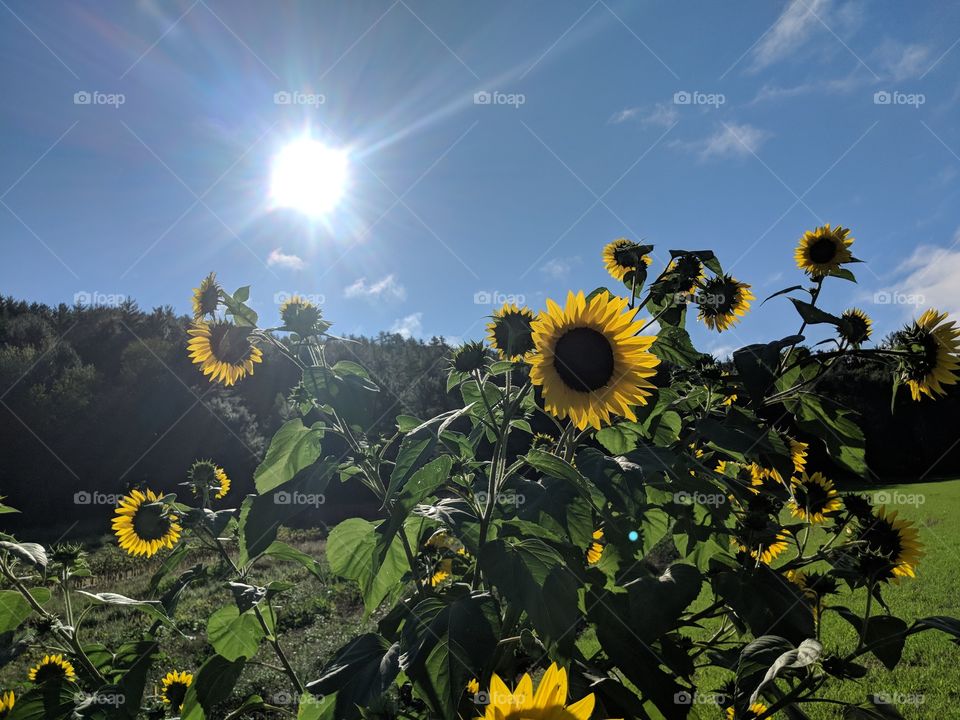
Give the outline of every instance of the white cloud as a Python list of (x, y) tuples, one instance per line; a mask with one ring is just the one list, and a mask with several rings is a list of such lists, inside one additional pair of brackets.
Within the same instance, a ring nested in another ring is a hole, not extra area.
[(728, 157), (740, 157), (757, 153), (764, 142), (772, 136), (769, 132), (748, 124), (730, 124), (721, 126), (711, 135), (701, 140), (688, 142), (676, 141), (670, 145), (697, 153), (701, 160)]
[(918, 246), (913, 253), (901, 266), (904, 276), (876, 296), (882, 301), (894, 302), (904, 306), (905, 315), (914, 315), (928, 307), (934, 307), (951, 315), (960, 315), (960, 293), (956, 292), (960, 283), (960, 229), (955, 234), (952, 245), (945, 247), (926, 245)]
[(876, 52), (884, 78), (895, 83), (917, 78), (925, 72), (931, 64), (931, 49), (927, 46), (920, 44), (903, 44), (892, 40), (888, 40), (880, 45)]
[(831, 0), (791, 0), (774, 24), (753, 50), (753, 69), (758, 70), (786, 58), (804, 45), (815, 28), (822, 27), (821, 21), (829, 8)]
[(284, 254), (280, 248), (276, 248), (268, 254), (267, 263), (268, 266), (277, 266), (288, 269), (299, 270), (305, 268), (305, 262), (298, 256), (294, 254)]
[(737, 347), (730, 345), (718, 345), (711, 348), (708, 352), (721, 362), (731, 359), (732, 354)]
[(549, 260), (540, 267), (540, 271), (552, 278), (559, 280), (565, 279), (575, 267), (581, 265), (581, 260), (578, 255), (573, 257), (560, 257)]
[(674, 105), (666, 103), (657, 103), (648, 112), (642, 107), (627, 108), (616, 113), (608, 120), (612, 124), (620, 124), (631, 120), (638, 119), (642, 125), (651, 125), (663, 127), (668, 127), (674, 124), (678, 118), (678, 110)]
[(369, 283), (365, 277), (360, 277), (343, 291), (346, 298), (364, 298), (370, 300), (381, 300), (386, 299), (400, 301), (406, 299), (406, 288), (398, 282), (394, 274), (389, 274), (379, 280)]
[(405, 338), (416, 337), (421, 336), (423, 331), (422, 324), (423, 312), (416, 312), (396, 320), (393, 324), (390, 331), (398, 334)]

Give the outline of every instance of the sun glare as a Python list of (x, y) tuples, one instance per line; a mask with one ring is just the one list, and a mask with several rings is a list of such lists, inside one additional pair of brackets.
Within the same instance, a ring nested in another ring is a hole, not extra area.
[(344, 194), (348, 176), (348, 160), (345, 150), (332, 148), (310, 137), (304, 137), (293, 141), (282, 148), (273, 159), (271, 179), (271, 197), (275, 206), (294, 209), (310, 217), (319, 217), (334, 209)]

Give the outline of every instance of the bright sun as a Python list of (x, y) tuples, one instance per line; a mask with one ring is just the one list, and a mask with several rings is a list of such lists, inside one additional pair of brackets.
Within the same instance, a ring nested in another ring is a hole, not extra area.
[(276, 206), (293, 208), (311, 217), (318, 217), (332, 210), (344, 195), (348, 174), (348, 162), (346, 151), (332, 148), (310, 137), (303, 137), (288, 143), (273, 158), (271, 181), (271, 197)]

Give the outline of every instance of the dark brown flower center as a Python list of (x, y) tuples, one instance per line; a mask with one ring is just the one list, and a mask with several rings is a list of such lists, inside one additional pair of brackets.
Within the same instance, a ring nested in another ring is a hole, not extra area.
[(138, 538), (148, 541), (161, 539), (166, 536), (170, 529), (171, 524), (160, 505), (149, 503), (145, 503), (138, 508), (132, 519), (134, 531)]
[(250, 353), (251, 346), (249, 338), (251, 332), (250, 328), (239, 327), (226, 323), (219, 323), (211, 326), (211, 345), (215, 358), (219, 361), (234, 365), (239, 364), (246, 360)]
[(53, 663), (45, 663), (38, 668), (35, 677), (35, 681), (39, 683), (47, 681), (61, 679), (66, 677), (66, 671), (59, 664)]
[(814, 263), (821, 264), (828, 263), (834, 260), (837, 253), (837, 243), (832, 237), (824, 236), (815, 240), (809, 247), (809, 257)]
[(827, 490), (820, 485), (812, 483), (799, 485), (795, 490), (795, 499), (799, 507), (810, 513), (822, 513), (829, 503), (830, 497)]
[(863, 531), (860, 538), (866, 542), (869, 551), (893, 560), (898, 560), (903, 549), (901, 533), (885, 519), (875, 518)]
[(581, 392), (590, 392), (606, 386), (612, 377), (615, 363), (613, 349), (605, 334), (591, 328), (579, 327), (568, 331), (557, 341), (554, 351), (554, 365), (559, 376), (568, 387)]
[(182, 705), (188, 688), (186, 684), (176, 681), (167, 686), (165, 693), (166, 697), (174, 708), (180, 708)]
[(493, 333), (497, 348), (509, 357), (513, 357), (526, 354), (534, 349), (534, 345), (532, 337), (531, 319), (523, 313), (507, 312), (503, 316), (495, 318)]

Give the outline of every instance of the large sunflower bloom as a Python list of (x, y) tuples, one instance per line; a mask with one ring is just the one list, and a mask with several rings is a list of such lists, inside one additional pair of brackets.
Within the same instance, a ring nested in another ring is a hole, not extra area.
[(534, 349), (531, 326), (534, 319), (534, 313), (528, 308), (506, 303), (492, 314), (492, 321), (487, 325), (488, 335), (488, 340), (493, 348), (497, 351), (502, 359), (515, 361), (522, 360)]
[(899, 334), (896, 344), (898, 350), (912, 352), (913, 356), (904, 359), (901, 364), (901, 373), (910, 388), (913, 401), (919, 401), (924, 394), (935, 400), (937, 395), (946, 395), (946, 389), (942, 386), (956, 384), (958, 376), (957, 371), (960, 366), (960, 339), (960, 331), (953, 321), (947, 322), (947, 315), (934, 309), (927, 309), (920, 318)]
[(187, 690), (192, 683), (193, 677), (190, 673), (175, 670), (167, 673), (161, 681), (161, 697), (164, 703), (171, 705), (173, 708), (179, 710), (182, 706)]
[(807, 231), (800, 240), (795, 252), (795, 260), (798, 267), (817, 279), (839, 269), (841, 264), (849, 262), (854, 259), (848, 247), (854, 242), (854, 238), (849, 237), (850, 229), (839, 226), (832, 228), (829, 223), (812, 231)]
[(237, 326), (227, 322), (217, 321), (210, 323), (195, 320), (187, 332), (192, 336), (188, 343), (188, 348), (192, 362), (198, 365), (204, 374), (210, 376), (210, 382), (221, 382), (229, 386), (248, 375), (252, 375), (254, 371), (254, 364), (262, 362), (262, 352), (250, 339), (251, 328)]
[(212, 272), (201, 281), (198, 288), (193, 289), (192, 307), (193, 309), (193, 316), (195, 320), (201, 320), (207, 316), (213, 317), (217, 311), (220, 301), (220, 293), (221, 289), (216, 279), (216, 274)]
[(66, 680), (70, 681), (75, 680), (76, 676), (73, 666), (69, 661), (60, 654), (54, 655), (47, 655), (35, 666), (29, 670), (28, 678), (31, 682), (40, 683), (52, 680)]
[(631, 273), (641, 265), (648, 266), (652, 264), (652, 258), (648, 255), (638, 253), (639, 245), (625, 238), (619, 238), (605, 245), (603, 252), (603, 259), (607, 270), (612, 277), (619, 281), (624, 281), (627, 275)]
[(564, 309), (548, 298), (548, 308), (532, 323), (533, 340), (538, 352), (531, 357), (531, 382), (542, 387), (545, 410), (560, 418), (569, 417), (581, 431), (589, 425), (599, 429), (614, 413), (636, 421), (632, 406), (646, 404), (653, 386), (648, 378), (655, 374), (659, 359), (649, 351), (655, 336), (637, 336), (643, 326), (632, 311), (625, 312), (627, 298), (613, 298), (605, 293), (597, 293), (588, 304), (582, 291), (575, 295), (570, 291)]
[(742, 536), (732, 539), (740, 551), (746, 553), (755, 560), (768, 565), (789, 547), (789, 535), (786, 529), (774, 527), (765, 522), (763, 527), (745, 528), (746, 532)]
[(553, 663), (544, 674), (535, 692), (530, 674), (524, 674), (516, 687), (512, 692), (498, 675), (492, 675), (489, 691), (489, 701), (483, 716), (479, 716), (474, 720), (589, 720), (593, 712), (596, 697), (591, 693), (572, 705), (565, 705), (568, 688), (567, 672)]
[(858, 347), (869, 339), (872, 333), (872, 321), (864, 311), (858, 308), (852, 308), (842, 313), (841, 319), (845, 321), (845, 325), (841, 325), (837, 328), (841, 338), (854, 347)]
[(15, 696), (13, 691), (8, 691), (0, 695), (0, 719), (7, 717), (15, 704)]
[(728, 275), (720, 275), (706, 281), (695, 297), (699, 310), (699, 319), (710, 329), (721, 332), (735, 325), (748, 311), (751, 301), (755, 298), (748, 284), (740, 282)]
[(866, 521), (859, 535), (859, 539), (865, 543), (865, 552), (868, 561), (867, 566), (871, 566), (876, 570), (874, 579), (898, 581), (902, 577), (916, 578), (916, 567), (923, 554), (922, 544), (919, 540), (917, 529), (912, 522), (897, 517), (897, 511), (888, 512), (884, 506), (876, 511), (874, 516)]
[(131, 555), (149, 557), (153, 556), (162, 548), (173, 548), (180, 537), (183, 528), (177, 523), (177, 517), (158, 504), (160, 497), (148, 489), (144, 492), (134, 489), (131, 494), (122, 498), (116, 510), (112, 525), (114, 532), (118, 539), (120, 547)]
[(816, 472), (810, 475), (804, 472), (799, 477), (792, 480), (791, 487), (793, 494), (793, 498), (790, 502), (791, 514), (795, 517), (800, 518), (814, 524), (825, 522), (828, 514), (838, 511), (843, 506), (840, 497), (836, 490), (833, 482), (825, 477), (822, 473)]

